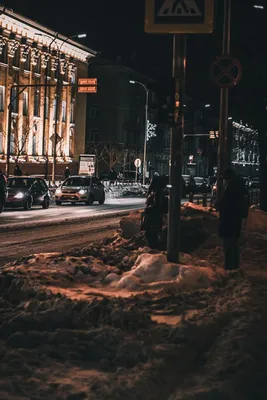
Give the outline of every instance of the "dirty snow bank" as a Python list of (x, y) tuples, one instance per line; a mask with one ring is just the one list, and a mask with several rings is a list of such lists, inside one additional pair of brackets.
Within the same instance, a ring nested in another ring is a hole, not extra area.
[[(51, 399), (130, 400), (195, 399), (208, 398), (251, 399), (245, 393), (248, 371), (254, 356), (252, 352), (255, 340), (255, 334), (250, 337), (260, 313), (254, 293), (255, 289), (244, 275), (242, 271), (226, 274), (217, 267), (223, 264), (220, 244), (214, 232), (214, 217), (201, 210), (193, 216), (187, 215), (185, 223), (199, 226), (204, 217), (212, 229), (208, 233), (208, 240), (203, 243), (198, 243), (192, 254), (182, 254), (180, 266), (167, 263), (164, 253), (153, 251), (146, 247), (145, 239), (141, 232), (129, 240), (117, 234), (101, 243), (92, 244), (83, 249), (76, 249), (66, 254), (39, 254), (7, 265), (0, 271), (0, 352), (1, 360), (0, 399), (29, 399), (44, 398)], [(244, 247), (242, 263), (249, 271), (251, 267), (251, 253), (262, 265), (266, 259), (267, 243), (265, 236), (246, 234), (242, 244), (250, 247), (250, 253)], [(138, 281), (139, 290), (127, 288), (128, 295), (122, 294), (125, 290), (112, 285), (107, 278), (112, 275), (119, 276), (118, 284), (125, 276), (134, 276)], [(264, 294), (261, 300), (265, 307), (267, 298)], [(175, 283), (175, 287), (160, 285), (167, 281), (169, 285)], [(253, 362), (253, 369), (257, 372), (257, 364)], [(264, 345), (259, 351), (266, 354)], [(176, 285), (183, 280), (184, 286)]]

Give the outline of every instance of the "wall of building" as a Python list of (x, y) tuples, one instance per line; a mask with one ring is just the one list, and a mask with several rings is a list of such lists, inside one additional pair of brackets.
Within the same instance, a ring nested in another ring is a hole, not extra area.
[[(86, 111), (86, 95), (77, 97), (76, 88), (66, 85), (76, 85), (78, 77), (87, 77), (87, 56), (93, 56), (89, 52), (75, 47), (74, 42), (65, 38), (60, 38), (46, 28), (41, 32), (41, 26), (31, 20), (27, 25), (28, 20), (8, 10), (6, 15), (2, 13), (0, 23), (0, 161), (3, 169), (6, 163), (9, 114), (8, 109), (9, 104), (12, 105), (10, 137), (11, 135), (10, 158), (11, 164), (16, 161), (23, 164), (25, 169), (34, 169), (39, 173), (45, 169), (49, 171), (54, 151), (53, 143), (56, 132), (58, 136), (57, 151), (57, 163), (62, 164), (72, 164), (73, 160), (78, 160), (78, 155), (84, 151)], [(56, 102), (58, 98), (58, 114), (56, 119)], [(60, 75), (60, 85), (56, 86)], [(25, 85), (25, 91), (20, 87)], [(33, 167), (27, 167), (32, 163)], [(13, 85), (12, 94), (10, 90)]]

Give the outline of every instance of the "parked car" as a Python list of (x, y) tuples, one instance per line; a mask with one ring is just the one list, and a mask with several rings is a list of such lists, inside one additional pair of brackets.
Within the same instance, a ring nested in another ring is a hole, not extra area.
[(44, 179), (25, 176), (16, 177), (14, 176), (7, 179), (7, 197), (5, 203), (5, 207), (22, 207), (26, 210), (30, 210), (33, 205), (41, 205), (44, 209), (48, 209), (50, 204), (50, 194), (49, 189)]
[(195, 180), (196, 188), (196, 193), (209, 193), (210, 191), (210, 186), (208, 182), (205, 178), (201, 177), (195, 177), (194, 180)]
[(62, 205), (63, 202), (69, 202), (73, 204), (78, 203), (84, 203), (88, 205), (92, 205), (96, 200), (100, 204), (104, 204), (105, 200), (105, 195), (104, 186), (98, 178), (87, 176), (71, 176), (64, 181), (60, 187), (56, 189), (55, 194), (55, 199), (56, 205)]
[(196, 193), (196, 184), (194, 179), (192, 175), (182, 175), (183, 180), (184, 179), (186, 186), (186, 192), (187, 194), (192, 193)]

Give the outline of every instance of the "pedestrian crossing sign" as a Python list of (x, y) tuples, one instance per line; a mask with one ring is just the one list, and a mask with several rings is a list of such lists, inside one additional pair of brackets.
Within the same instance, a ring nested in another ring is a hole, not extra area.
[(214, 0), (146, 0), (146, 6), (145, 29), (146, 33), (164, 33), (181, 34), (212, 33), (214, 20)]

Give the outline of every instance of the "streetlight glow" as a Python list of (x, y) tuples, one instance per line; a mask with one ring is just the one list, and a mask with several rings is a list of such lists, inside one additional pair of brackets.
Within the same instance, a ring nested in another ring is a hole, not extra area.
[(205, 107), (206, 108), (208, 108), (212, 106), (210, 104), (206, 104)]
[(129, 83), (133, 84), (137, 83), (133, 80), (130, 80)]
[(260, 5), (254, 5), (252, 6), (256, 9), (260, 9), (263, 10), (264, 8), (264, 6)]
[(81, 33), (77, 35), (77, 38), (81, 39), (82, 38), (86, 38), (87, 36), (87, 34), (85, 33)]

